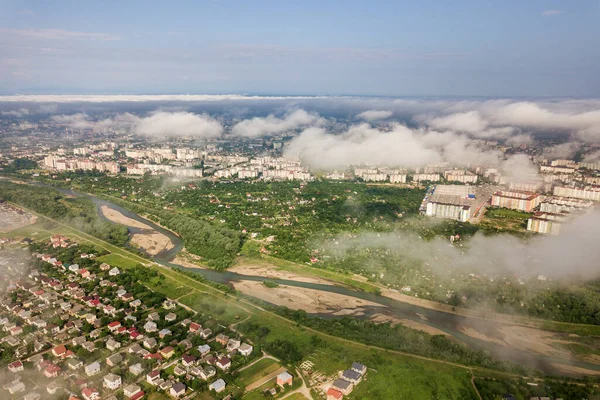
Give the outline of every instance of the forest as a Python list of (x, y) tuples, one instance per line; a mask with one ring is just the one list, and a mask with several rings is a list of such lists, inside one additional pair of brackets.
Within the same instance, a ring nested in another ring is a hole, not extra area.
[(123, 246), (129, 240), (127, 228), (101, 219), (98, 215), (95, 204), (90, 199), (83, 197), (69, 197), (52, 188), (26, 185), (4, 181), (0, 181), (0, 200), (13, 202), (45, 216), (59, 221), (100, 239), (115, 245)]

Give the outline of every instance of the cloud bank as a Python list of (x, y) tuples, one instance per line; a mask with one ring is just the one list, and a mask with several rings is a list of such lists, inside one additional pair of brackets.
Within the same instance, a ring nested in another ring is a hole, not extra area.
[(171, 137), (178, 136), (189, 136), (207, 138), (221, 136), (223, 129), (221, 123), (207, 115), (200, 115), (188, 112), (172, 112), (156, 111), (145, 117), (139, 117), (129, 113), (117, 114), (115, 117), (101, 120), (93, 120), (86, 114), (80, 113), (68, 115), (58, 115), (51, 117), (56, 123), (76, 129), (91, 129), (96, 131), (121, 129), (135, 134), (159, 138), (163, 136)]
[(357, 118), (362, 119), (368, 121), (374, 121), (379, 120), (386, 119), (392, 116), (394, 112), (382, 110), (367, 110), (356, 115)]
[(386, 130), (374, 128), (367, 123), (353, 126), (341, 134), (332, 134), (321, 128), (309, 128), (290, 141), (285, 150), (287, 157), (297, 157), (306, 164), (317, 170), (330, 170), (342, 168), (348, 165), (356, 165), (419, 166), (447, 161), (447, 163), (501, 165), (504, 156), (498, 151), (484, 151), (469, 137), (451, 132), (440, 132), (423, 129), (412, 129), (400, 124), (393, 124)]
[(371, 233), (350, 237), (343, 235), (325, 245), (326, 252), (343, 258), (347, 252), (357, 249), (373, 247), (388, 249), (395, 254), (424, 263), (441, 272), (449, 268), (464, 272), (497, 275), (509, 274), (524, 277), (535, 277), (540, 274), (555, 278), (585, 279), (598, 279), (600, 275), (596, 261), (600, 256), (600, 249), (597, 245), (597, 239), (600, 235), (600, 209), (591, 214), (577, 218), (570, 223), (564, 224), (558, 236), (536, 236), (525, 243), (520, 239), (510, 235), (500, 235), (488, 236), (478, 233), (467, 241), (464, 248), (449, 246), (447, 238), (437, 238), (427, 242), (410, 232)]
[(272, 114), (264, 118), (256, 117), (242, 121), (233, 126), (231, 131), (234, 135), (248, 137), (255, 137), (269, 135), (293, 130), (310, 125), (321, 125), (325, 123), (325, 119), (321, 118), (316, 114), (309, 113), (304, 110), (300, 109), (286, 114), (283, 118), (279, 118)]

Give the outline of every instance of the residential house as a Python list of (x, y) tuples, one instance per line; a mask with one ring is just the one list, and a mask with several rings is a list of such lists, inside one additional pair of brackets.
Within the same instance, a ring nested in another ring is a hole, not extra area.
[(152, 321), (156, 321), (160, 320), (160, 316), (158, 312), (151, 312), (147, 317), (148, 320)]
[(208, 354), (211, 350), (210, 346), (206, 344), (198, 346), (198, 350), (202, 356), (204, 356)]
[(156, 385), (157, 385), (157, 383), (160, 378), (160, 370), (154, 370), (152, 371), (146, 375), (146, 380), (149, 384)]
[(362, 364), (357, 362), (353, 362), (351, 366), (351, 369), (356, 372), (362, 375), (366, 374), (367, 368), (366, 366)]
[(138, 385), (134, 384), (131, 384), (124, 387), (123, 392), (124, 395), (127, 399), (134, 400), (140, 399), (144, 394), (144, 393)]
[(361, 378), (362, 380), (362, 375), (359, 373), (351, 369), (347, 369), (349, 370), (345, 370), (342, 374), (342, 378), (354, 384), (355, 385), (360, 382)]
[(91, 376), (93, 376), (100, 372), (101, 368), (100, 363), (97, 361), (95, 361), (85, 367), (84, 372), (85, 370), (86, 375)]
[(85, 341), (81, 346), (86, 350), (89, 352), (93, 352), (96, 348), (94, 342), (89, 341)]
[(193, 366), (196, 362), (196, 357), (195, 357), (192, 355), (184, 354), (182, 357), (182, 365), (186, 366), (184, 367), (189, 367)]
[(26, 387), (25, 387), (24, 383), (20, 381), (20, 377), (19, 379), (12, 381), (2, 387), (7, 390), (11, 395), (24, 391)]
[(238, 349), (238, 353), (243, 356), (249, 356), (252, 352), (254, 347), (246, 343), (242, 343)]
[(227, 344), (229, 340), (229, 336), (222, 334), (218, 334), (216, 337), (216, 342), (224, 346), (227, 345)]
[(168, 322), (172, 322), (176, 320), (177, 319), (177, 315), (173, 313), (169, 313), (163, 318)]
[(225, 390), (226, 384), (224, 380), (223, 379), (219, 379), (209, 385), (209, 390), (213, 390), (217, 393), (219, 393)]
[(216, 375), (216, 369), (212, 366), (208, 365), (210, 366), (207, 366), (201, 371), (200, 378), (207, 380)]
[(67, 352), (67, 350), (65, 346), (64, 345), (60, 345), (52, 349), (52, 353), (54, 357), (61, 358), (65, 357)]
[(333, 388), (329, 388), (326, 393), (327, 397), (327, 400), (340, 400), (343, 398), (343, 394), (339, 391)]
[(207, 328), (203, 330), (199, 334), (202, 339), (208, 339), (212, 334), (212, 330), (209, 328)]
[(68, 368), (72, 370), (76, 370), (82, 367), (83, 366), (83, 362), (79, 359), (77, 358), (74, 358), (67, 360), (66, 365), (67, 363)]
[(120, 274), (120, 270), (116, 267), (115, 267), (108, 271), (109, 276), (116, 276)]
[(109, 338), (106, 343), (106, 348), (111, 351), (114, 351), (120, 348), (121, 348), (121, 343), (111, 338)]
[(285, 371), (277, 375), (276, 381), (277, 385), (278, 385), (283, 388), (286, 384), (287, 385), (291, 386), (293, 381), (293, 376), (287, 371)]
[(347, 395), (351, 393), (353, 389), (353, 384), (350, 382), (340, 378), (338, 378), (333, 382), (332, 387), (334, 389), (340, 392), (345, 395)]
[(149, 321), (145, 323), (143, 327), (145, 331), (149, 333), (156, 332), (157, 330), (157, 325), (156, 323), (152, 321)]
[(145, 338), (142, 344), (145, 348), (150, 349), (154, 348), (157, 344), (157, 343), (156, 339), (152, 338)]
[(100, 398), (100, 394), (97, 389), (88, 387), (87, 387), (83, 389), (81, 393), (83, 398), (86, 400), (99, 400)]
[(23, 363), (20, 361), (16, 361), (8, 365), (8, 368), (10, 372), (16, 373), (24, 370)]
[(185, 394), (186, 388), (185, 384), (184, 384), (180, 382), (176, 382), (170, 389), (170, 395), (176, 398), (183, 396)]
[(168, 309), (175, 309), (176, 307), (176, 302), (172, 300), (168, 299), (163, 302), (163, 308)]
[(219, 359), (218, 359), (216, 363), (216, 366), (220, 369), (224, 371), (229, 369), (231, 366), (231, 359), (230, 359), (227, 357), (223, 357)]
[(59, 373), (61, 372), (61, 368), (58, 366), (54, 364), (49, 364), (44, 370), (44, 375), (48, 378), (54, 378), (58, 377)]
[(140, 375), (143, 371), (143, 367), (142, 367), (141, 363), (136, 363), (138, 364), (134, 364), (129, 367), (129, 372), (136, 376)]
[(227, 343), (227, 351), (231, 352), (238, 349), (240, 347), (241, 343), (239, 340), (235, 339), (229, 339)]
[(202, 326), (199, 324), (195, 322), (191, 322), (189, 325), (189, 332), (194, 333), (202, 329)]
[(117, 353), (106, 358), (106, 364), (112, 367), (119, 365), (123, 362), (123, 357), (121, 354)]
[(108, 326), (107, 326), (110, 332), (114, 332), (118, 330), (122, 326), (120, 322), (118, 321), (114, 321), (110, 323), (109, 322)]
[(121, 385), (122, 381), (121, 376), (111, 373), (110, 373), (104, 377), (103, 382), (103, 386), (109, 389), (113, 390), (118, 389)]
[(167, 359), (173, 356), (175, 352), (174, 348), (170, 346), (167, 346), (159, 351), (160, 354), (166, 359)]
[(159, 338), (163, 339), (164, 338), (167, 336), (172, 334), (172, 333), (168, 328), (167, 330), (166, 328), (159, 331)]

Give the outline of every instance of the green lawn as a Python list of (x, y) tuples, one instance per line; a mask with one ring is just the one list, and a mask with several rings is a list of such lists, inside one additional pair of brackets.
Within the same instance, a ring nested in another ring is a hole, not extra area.
[(255, 364), (244, 370), (240, 374), (238, 378), (238, 382), (244, 387), (266, 376), (282, 366), (274, 360), (270, 359), (262, 359)]
[(122, 255), (112, 253), (98, 258), (98, 261), (107, 263), (113, 266), (117, 266), (123, 268), (132, 268), (139, 264), (138, 261), (123, 257)]

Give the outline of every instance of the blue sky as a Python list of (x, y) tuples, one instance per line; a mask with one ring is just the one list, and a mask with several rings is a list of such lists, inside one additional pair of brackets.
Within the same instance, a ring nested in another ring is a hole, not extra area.
[(600, 4), (598, 0), (528, 0), (364, 1), (344, 0), (262, 1), (258, 0), (134, 1), (0, 1), (0, 93), (249, 93), (272, 94), (345, 94), (403, 96), (600, 96)]

